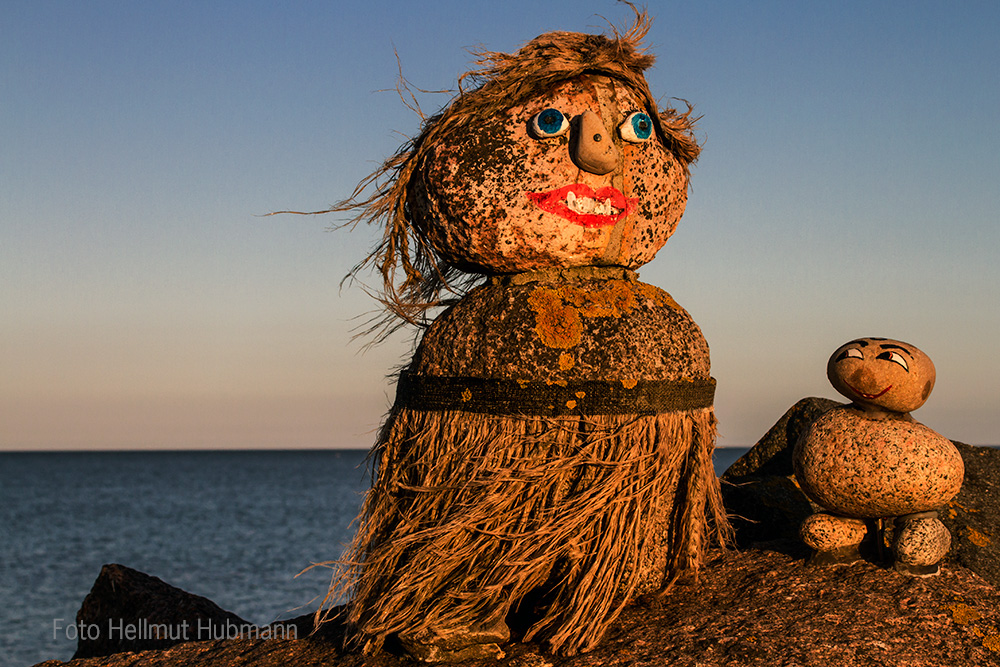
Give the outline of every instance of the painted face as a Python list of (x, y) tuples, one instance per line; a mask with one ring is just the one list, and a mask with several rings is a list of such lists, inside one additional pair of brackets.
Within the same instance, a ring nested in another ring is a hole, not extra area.
[(850, 342), (840, 347), (830, 358), (827, 369), (828, 378), (838, 392), (863, 407), (872, 407), (900, 413), (905, 413), (919, 408), (927, 399), (934, 385), (936, 374), (933, 363), (923, 352), (908, 343), (882, 338), (862, 338)]
[(682, 165), (664, 146), (641, 98), (619, 81), (604, 76), (586, 75), (558, 84), (550, 94), (491, 118), (483, 118), (474, 131), (448, 132), (427, 155), (410, 187), (416, 222), (439, 251), (459, 265), (491, 273), (513, 273), (553, 267), (615, 265), (635, 268), (650, 261), (674, 230), (687, 202), (687, 180)]

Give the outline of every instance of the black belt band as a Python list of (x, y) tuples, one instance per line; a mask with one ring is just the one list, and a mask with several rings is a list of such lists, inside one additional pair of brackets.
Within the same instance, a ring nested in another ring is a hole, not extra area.
[(578, 381), (554, 383), (485, 378), (447, 377), (419, 375), (402, 372), (398, 380), (395, 406), (419, 411), (436, 411), (455, 410), (483, 414), (545, 416), (578, 415), (656, 414), (712, 407), (716, 382), (712, 379), (644, 381)]

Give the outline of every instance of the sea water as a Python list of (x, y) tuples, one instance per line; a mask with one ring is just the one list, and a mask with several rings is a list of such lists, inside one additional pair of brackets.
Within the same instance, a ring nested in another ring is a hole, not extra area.
[[(104, 564), (119, 563), (157, 577), (174, 586), (209, 599), (251, 623), (263, 624), (315, 611), (329, 585), (330, 569), (310, 565), (337, 559), (353, 535), (353, 523), (370, 482), (365, 451), (313, 451), (0, 453), (0, 664), (21, 667), (50, 659), (69, 660), (77, 646), (71, 631), (76, 614)], [(717, 449), (715, 467), (720, 473), (746, 449)]]

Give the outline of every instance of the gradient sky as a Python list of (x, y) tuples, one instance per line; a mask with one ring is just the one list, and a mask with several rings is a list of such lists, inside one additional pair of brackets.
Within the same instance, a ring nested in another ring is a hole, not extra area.
[[(341, 218), (260, 215), (279, 209), (320, 210), (350, 194), (355, 184), (418, 129), (419, 120), (396, 95), (397, 56), (414, 87), (450, 90), (472, 61), (468, 48), (511, 51), (538, 34), (554, 29), (597, 32), (630, 22), (629, 9), (610, 0), (536, 1), (168, 2), (5, 0), (0, 15), (0, 450), (114, 448), (368, 447), (394, 392), (384, 376), (407, 357), (411, 337), (402, 334), (369, 353), (351, 339), (353, 326), (375, 305), (359, 286), (339, 288), (340, 279), (377, 239), (378, 229), (329, 231)], [(649, 6), (655, 22), (648, 41), (659, 61), (647, 77), (655, 96), (684, 98), (695, 104), (704, 151), (694, 169), (690, 202), (676, 234), (640, 277), (669, 291), (699, 322), (712, 349), (721, 446), (749, 446), (801, 396), (838, 397), (825, 379), (825, 362), (835, 347), (857, 336), (901, 338), (922, 348), (938, 366), (937, 389), (915, 417), (946, 436), (974, 444), (1000, 444), (1000, 185), (1000, 4), (994, 2), (732, 2), (658, 2)], [(424, 111), (437, 111), (448, 95), (421, 95)]]

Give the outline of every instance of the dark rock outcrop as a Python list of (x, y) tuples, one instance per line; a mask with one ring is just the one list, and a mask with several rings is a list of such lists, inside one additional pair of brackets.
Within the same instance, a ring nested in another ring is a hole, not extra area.
[(939, 518), (952, 533), (952, 547), (948, 557), (950, 561), (967, 567), (1000, 589), (1000, 449), (972, 446), (954, 442), (962, 456), (965, 466), (965, 476), (961, 491)]
[(81, 632), (74, 659), (113, 655), (120, 652), (167, 648), (183, 642), (229, 636), (240, 633), (238, 629), (251, 625), (238, 616), (221, 608), (209, 599), (188, 593), (164, 582), (160, 579), (118, 564), (109, 564), (104, 566), (76, 616), (78, 626), (87, 628), (87, 632)]
[(794, 477), (792, 451), (799, 436), (817, 418), (828, 410), (841, 404), (833, 400), (818, 398), (805, 398), (793, 405), (746, 454), (732, 464), (722, 477), (722, 490), (725, 504), (737, 534), (737, 543), (743, 546), (780, 539), (797, 540), (799, 524), (814, 511), (809, 500), (800, 489)]

